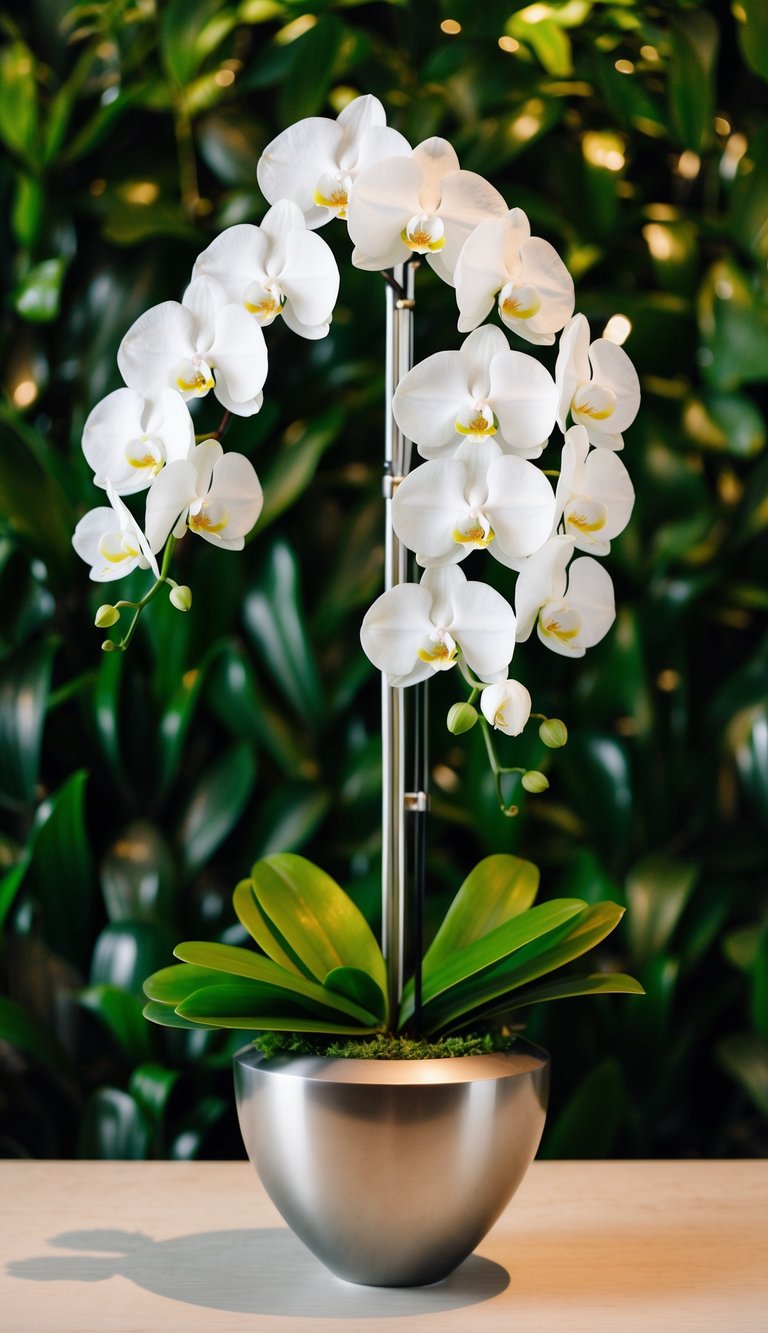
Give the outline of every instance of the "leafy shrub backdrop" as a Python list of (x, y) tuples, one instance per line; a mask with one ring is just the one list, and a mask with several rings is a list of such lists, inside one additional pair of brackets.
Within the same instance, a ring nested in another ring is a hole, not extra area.
[[(567, 719), (573, 741), (550, 762), (551, 793), (528, 801), (519, 821), (497, 815), (479, 737), (450, 738), (442, 723), (451, 695), (445, 679), (434, 690), (430, 904), (442, 908), (469, 866), (487, 851), (520, 850), (542, 864), (545, 893), (617, 898), (631, 908), (606, 963), (642, 977), (648, 998), (574, 1002), (532, 1014), (529, 1031), (556, 1053), (553, 1111), (543, 1150), (553, 1156), (757, 1154), (768, 1144), (768, 931), (766, 924), (768, 789), (768, 461), (761, 400), (768, 375), (768, 24), (762, 0), (714, 3), (473, 0), (239, 0), (35, 0), (1, 15), (0, 110), (3, 281), (0, 440), (0, 1151), (8, 1155), (173, 1156), (240, 1154), (229, 1089), (231, 1042), (221, 1034), (158, 1031), (140, 1018), (140, 983), (183, 937), (238, 938), (228, 895), (254, 857), (275, 849), (302, 850), (337, 876), (375, 917), (379, 860), (379, 684), (358, 646), (359, 618), (381, 584), (382, 279), (351, 269), (344, 226), (325, 229), (342, 262), (342, 292), (329, 339), (312, 345), (272, 329), (266, 403), (258, 418), (233, 421), (227, 444), (251, 456), (265, 484), (265, 513), (242, 558), (187, 540), (177, 576), (195, 591), (191, 616), (154, 602), (128, 657), (102, 655), (91, 617), (103, 597), (69, 547), (75, 518), (98, 501), (78, 443), (89, 407), (119, 383), (113, 356), (124, 330), (149, 303), (179, 297), (193, 258), (224, 225), (262, 217), (254, 167), (276, 131), (302, 115), (335, 113), (358, 91), (374, 92), (412, 143), (439, 133), (455, 142), (463, 166), (485, 173), (566, 256), (595, 336), (617, 311), (632, 323), (626, 347), (641, 372), (645, 403), (625, 449), (638, 494), (635, 517), (612, 559), (621, 611), (614, 631), (580, 664), (535, 652), (536, 707)], [(425, 270), (418, 278), (417, 358), (457, 342), (449, 293)], [(524, 764), (545, 763), (533, 727)]]

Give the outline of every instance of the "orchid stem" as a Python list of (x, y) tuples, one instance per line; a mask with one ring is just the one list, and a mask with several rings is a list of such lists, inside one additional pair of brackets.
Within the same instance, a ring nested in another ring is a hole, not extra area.
[(502, 776), (511, 773), (525, 773), (525, 768), (503, 766), (499, 764), (490, 728), (485, 718), (480, 718), (481, 729), (491, 769), (493, 774), (497, 797), (501, 812), (506, 816), (511, 818), (517, 816), (519, 809), (515, 804), (507, 805), (502, 788)]
[(126, 651), (129, 646), (144, 608), (152, 601), (163, 585), (170, 581), (168, 577), (168, 570), (176, 540), (172, 535), (167, 541), (164, 551), (162, 564), (159, 576), (145, 596), (137, 603), (121, 602), (117, 605), (129, 605), (135, 607), (133, 618), (125, 635), (115, 646), (120, 651)]

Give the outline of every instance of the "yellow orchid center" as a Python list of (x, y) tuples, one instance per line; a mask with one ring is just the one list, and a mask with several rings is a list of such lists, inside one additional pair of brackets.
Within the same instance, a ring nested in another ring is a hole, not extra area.
[(598, 532), (605, 527), (607, 516), (607, 510), (604, 503), (588, 499), (587, 497), (577, 496), (565, 507), (564, 516), (566, 531), (572, 530), (578, 535), (585, 537)]
[(427, 663), (436, 671), (449, 669), (454, 665), (457, 657), (458, 645), (447, 630), (439, 628), (429, 638), (428, 647), (418, 650), (418, 658), (422, 661)]
[(484, 549), (494, 540), (495, 534), (486, 516), (480, 512), (472, 510), (469, 515), (464, 526), (453, 530), (453, 538), (455, 542), (465, 545), (473, 549)]
[(149, 436), (145, 435), (137, 439), (129, 442), (125, 448), (125, 458), (129, 465), (138, 471), (146, 471), (152, 479), (161, 471), (164, 465), (164, 456), (161, 443)]
[(349, 176), (324, 174), (318, 180), (313, 193), (313, 201), (315, 205), (333, 210), (337, 218), (346, 219), (351, 185), (351, 180)]
[(580, 387), (574, 397), (571, 410), (575, 420), (581, 417), (594, 421), (602, 421), (608, 419), (613, 414), (617, 402), (615, 393), (605, 386), (589, 383)]
[(483, 403), (476, 403), (466, 414), (467, 420), (456, 419), (455, 428), (458, 434), (473, 439), (488, 438), (496, 434), (499, 425), (498, 420), (490, 407)]
[(510, 282), (503, 287), (499, 294), (499, 311), (503, 319), (512, 320), (527, 320), (537, 314), (541, 307), (541, 297), (537, 288), (532, 285), (516, 282)]
[(209, 503), (204, 502), (196, 514), (190, 513), (188, 520), (188, 526), (191, 531), (210, 536), (217, 536), (226, 529), (228, 522), (228, 513), (218, 505), (213, 513)]
[(578, 613), (564, 601), (549, 603), (540, 610), (539, 617), (539, 629), (541, 634), (552, 637), (564, 644), (569, 644), (577, 638), (581, 628), (581, 619)]
[(278, 283), (269, 280), (263, 284), (257, 281), (250, 283), (244, 294), (243, 303), (246, 310), (257, 318), (262, 325), (270, 325), (275, 318), (281, 315), (286, 299)]
[(424, 212), (412, 217), (400, 234), (402, 240), (414, 253), (436, 253), (443, 249), (445, 243), (444, 226), (441, 220)]
[(176, 386), (183, 393), (188, 393), (198, 396), (202, 396), (214, 387), (214, 380), (210, 369), (206, 363), (196, 357), (194, 361), (183, 363), (178, 370), (176, 380)]

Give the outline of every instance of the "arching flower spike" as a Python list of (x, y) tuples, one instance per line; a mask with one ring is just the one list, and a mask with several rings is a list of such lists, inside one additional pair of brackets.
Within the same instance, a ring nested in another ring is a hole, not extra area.
[(146, 488), (167, 463), (188, 457), (194, 445), (194, 426), (186, 404), (179, 394), (170, 389), (161, 389), (156, 398), (146, 398), (135, 389), (122, 388), (108, 395), (93, 408), (85, 424), (82, 442), (84, 455), (95, 473), (94, 483), (104, 489), (109, 482), (118, 495), (131, 494)]
[(95, 582), (109, 582), (123, 577), (137, 568), (150, 568), (157, 579), (160, 573), (147, 539), (128, 509), (108, 481), (106, 488), (111, 507), (101, 507), (90, 511), (79, 520), (71, 541), (77, 554), (91, 566), (90, 577)]
[(622, 432), (630, 426), (636, 415), (640, 404), (640, 388), (637, 373), (627, 353), (614, 342), (602, 338), (590, 343), (588, 322), (583, 314), (575, 314), (562, 333), (555, 375), (559, 395), (558, 422), (564, 431), (569, 411), (575, 424), (583, 424), (593, 445), (614, 450), (623, 448)]
[(348, 213), (349, 233), (356, 248), (352, 256), (353, 265), (370, 271), (389, 268), (417, 255), (424, 255), (439, 276), (452, 285), (455, 266), (467, 237), (477, 225), (491, 217), (505, 215), (508, 207), (499, 192), (476, 173), (460, 170), (458, 157), (449, 142), (436, 136), (415, 147), (410, 157), (394, 157), (383, 160), (359, 175), (352, 191)]
[(126, 385), (152, 397), (166, 387), (176, 390), (185, 400), (205, 396), (212, 388), (221, 405), (239, 416), (249, 416), (258, 411), (263, 401), (262, 388), (267, 374), (267, 353), (262, 330), (242, 306), (228, 302), (225, 290), (211, 278), (203, 277), (194, 280), (186, 290), (182, 303), (168, 301), (151, 308), (135, 322), (123, 339), (118, 352), (118, 365)]
[(296, 203), (305, 216), (307, 227), (314, 229), (337, 217), (346, 218), (350, 190), (357, 175), (380, 159), (410, 154), (410, 145), (397, 131), (386, 126), (386, 115), (382, 105), (373, 95), (364, 95), (351, 101), (335, 120), (318, 117), (306, 118), (287, 128), (266, 147), (257, 167), (257, 179), (264, 196), (272, 205), (286, 198)]
[(245, 308), (264, 329), (281, 315), (288, 327), (305, 338), (318, 339), (327, 334), (339, 287), (339, 272), (333, 253), (323, 239), (307, 229), (299, 205), (283, 199), (268, 211), (259, 226), (240, 224), (223, 231), (198, 258), (194, 266), (193, 277), (207, 276), (217, 281), (226, 294), (226, 299)]
[(253, 466), (244, 456), (232, 452), (225, 454), (217, 440), (208, 440), (197, 446), (189, 460), (170, 464), (158, 477), (147, 495), (146, 525), (147, 537), (153, 551), (160, 551), (172, 530), (176, 538), (184, 536), (187, 528), (220, 549), (239, 550), (244, 547), (244, 539), (256, 523), (263, 504), (262, 490)]
[(508, 679), (485, 687), (480, 695), (480, 705), (482, 713), (491, 726), (509, 736), (517, 736), (522, 732), (530, 717), (532, 702), (530, 694), (526, 687), (516, 680)]
[(518, 562), (535, 552), (551, 534), (556, 502), (549, 480), (533, 464), (513, 455), (503, 455), (493, 440), (464, 443), (454, 458), (428, 461), (409, 474), (398, 487), (393, 500), (392, 524), (400, 540), (417, 554), (420, 565), (460, 562), (472, 549), (487, 549), (504, 563)]
[(407, 686), (429, 678), (434, 672), (453, 668), (461, 651), (469, 667), (485, 682), (505, 674), (515, 646), (515, 614), (499, 592), (483, 584), (468, 582), (460, 568), (451, 566), (426, 570), (419, 585), (406, 583), (395, 586), (377, 599), (366, 614), (361, 629), (361, 645), (374, 666), (386, 673), (392, 686)]
[(393, 403), (394, 415), (400, 428), (425, 458), (452, 456), (463, 441), (492, 438), (505, 453), (515, 453), (524, 458), (538, 458), (556, 421), (557, 391), (549, 371), (530, 355), (510, 350), (504, 331), (492, 326), (485, 326), (468, 335), (459, 351), (440, 352), (424, 359), (401, 379)]
[(574, 284), (568, 270), (552, 245), (541, 238), (531, 237), (528, 219), (521, 209), (512, 209), (506, 217), (482, 222), (467, 239), (456, 264), (455, 283), (459, 313), (458, 330), (463, 333), (475, 328), (490, 314), (497, 297), (499, 317), (508, 328), (533, 344), (551, 345), (572, 314), (574, 306)]
[(555, 526), (562, 520), (566, 535), (573, 539), (576, 548), (597, 555), (607, 555), (610, 550), (610, 541), (621, 533), (628, 523), (634, 504), (634, 490), (627, 470), (615, 453), (604, 449), (590, 450), (586, 429), (577, 424), (567, 431), (562, 456), (560, 477), (557, 484)]
[(612, 581), (602, 565), (591, 557), (579, 557), (565, 572), (574, 548), (573, 539), (556, 535), (525, 563), (518, 578), (516, 590), (517, 638), (520, 643), (528, 639), (535, 623), (539, 639), (554, 652), (566, 656), (580, 657), (604, 637), (616, 617)]

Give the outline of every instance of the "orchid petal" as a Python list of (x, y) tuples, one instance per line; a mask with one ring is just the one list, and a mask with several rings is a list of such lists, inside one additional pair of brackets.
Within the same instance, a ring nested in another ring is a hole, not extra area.
[[(339, 286), (339, 271), (332, 252), (324, 240), (314, 233), (303, 230), (290, 230), (285, 239), (285, 265), (277, 276), (287, 299), (286, 313), (288, 304), (291, 308), (291, 326), (296, 332), (323, 326), (326, 332), (337, 297)], [(323, 336), (319, 334), (305, 334), (304, 336)]]
[(589, 354), (589, 326), (584, 315), (579, 313), (571, 318), (561, 334), (555, 376), (559, 397), (557, 420), (561, 430), (565, 430), (567, 417), (575, 394), (580, 384), (588, 383), (590, 379)]
[(533, 357), (527, 354), (506, 350), (494, 358), (490, 369), (491, 389), (489, 398), (498, 419), (500, 435), (510, 449), (529, 457), (539, 456), (555, 423), (557, 404), (557, 389), (547, 369)]
[(480, 223), (468, 236), (457, 259), (454, 277), (459, 314), (458, 329), (463, 332), (476, 328), (487, 316), (493, 308), (495, 296), (507, 279), (507, 272), (503, 258), (503, 249), (508, 228), (507, 219), (494, 218)]
[(193, 277), (208, 276), (217, 280), (225, 292), (229, 303), (242, 304), (245, 290), (250, 283), (267, 276), (267, 257), (269, 252), (270, 238), (263, 228), (248, 224), (237, 224), (220, 233), (198, 257), (193, 268)]
[(465, 373), (468, 392), (471, 398), (485, 399), (491, 396), (491, 365), (495, 357), (510, 350), (506, 336), (497, 326), (487, 325), (473, 331), (464, 341), (460, 350), (462, 360), (465, 364)]
[(515, 602), (517, 618), (517, 640), (522, 643), (529, 638), (541, 607), (551, 600), (560, 598), (564, 595), (567, 584), (566, 567), (574, 549), (572, 538), (556, 536), (551, 538), (525, 562), (518, 578), (515, 593)]
[(242, 540), (252, 529), (257, 521), (263, 507), (263, 493), (258, 477), (253, 466), (247, 458), (237, 453), (229, 452), (222, 457), (214, 464), (208, 500), (226, 507), (228, 515), (227, 529), (223, 535), (227, 540), (234, 539)]
[(411, 155), (411, 145), (398, 131), (382, 125), (368, 127), (360, 136), (357, 147), (357, 160), (352, 174), (354, 178), (374, 163), (389, 157), (406, 157)]
[(249, 415), (240, 412), (239, 403), (246, 403), (261, 391), (267, 372), (267, 354), (264, 336), (261, 329), (244, 308), (230, 303), (217, 313), (215, 325), (215, 337), (208, 353), (209, 361), (217, 370), (216, 396), (223, 402), (218, 388), (222, 388), (232, 411), (240, 415)]
[(87, 460), (95, 472), (94, 483), (104, 488), (111, 481), (117, 494), (130, 494), (146, 488), (165, 463), (188, 454), (194, 443), (194, 427), (188, 410), (179, 393), (163, 388), (155, 399), (145, 399), (136, 389), (118, 389), (97, 404), (86, 420), (83, 437), (83, 450)]
[(267, 145), (257, 165), (257, 178), (260, 189), (270, 204), (286, 198), (294, 201), (305, 215), (314, 209), (314, 191), (316, 182), (321, 175), (335, 173), (337, 169), (337, 155), (344, 141), (344, 127), (335, 121), (319, 117), (309, 117), (301, 120), (290, 126)]
[(516, 736), (522, 732), (530, 716), (532, 705), (531, 695), (526, 687), (516, 680), (507, 679), (490, 685), (483, 689), (480, 698), (481, 711), (490, 725), (507, 735)]
[(592, 343), (589, 349), (589, 358), (593, 372), (592, 378), (595, 383), (611, 389), (617, 400), (610, 418), (605, 423), (611, 434), (621, 434), (634, 421), (640, 404), (640, 384), (635, 367), (624, 349), (612, 341), (602, 338)]
[(466, 371), (461, 352), (449, 351), (434, 354), (412, 368), (400, 381), (393, 402), (393, 412), (398, 425), (407, 438), (415, 442), (422, 456), (429, 457), (435, 452), (459, 441), (455, 425), (458, 412), (467, 400), (468, 395)]
[(420, 678), (425, 679), (432, 673), (427, 663), (417, 668), (419, 649), (433, 627), (431, 618), (432, 596), (428, 589), (415, 584), (400, 584), (381, 595), (373, 604), (364, 617), (361, 629), (361, 645), (374, 666), (391, 677), (406, 677), (416, 668), (420, 673)]
[(522, 337), (530, 338), (533, 333), (554, 340), (553, 335), (562, 330), (573, 314), (575, 297), (573, 279), (566, 266), (552, 245), (541, 238), (533, 237), (521, 243), (520, 252), (520, 267), (519, 280), (535, 287), (541, 300), (541, 306), (538, 312), (527, 321), (520, 321), (516, 330)]
[(392, 157), (378, 162), (361, 173), (354, 183), (349, 200), (348, 215), (349, 234), (356, 248), (367, 258), (364, 265), (353, 257), (353, 262), (359, 267), (389, 267), (393, 251), (397, 254), (396, 262), (402, 262), (410, 256), (412, 250), (399, 238), (409, 219), (419, 211), (418, 195), (422, 179), (422, 168), (414, 157)]
[(197, 497), (197, 471), (194, 461), (188, 460), (171, 463), (158, 475), (147, 495), (145, 527), (148, 541), (152, 551), (157, 552), (163, 547), (179, 517)]
[(506, 203), (500, 193), (481, 176), (471, 171), (454, 171), (444, 176), (440, 182), (441, 195), (438, 212), (445, 226), (445, 245), (439, 256), (441, 262), (450, 273), (452, 282), (455, 268), (462, 248), (475, 227), (495, 216), (506, 216), (508, 211)]
[(196, 353), (195, 336), (195, 322), (192, 313), (178, 302), (168, 301), (152, 307), (137, 319), (125, 335), (118, 350), (117, 359), (119, 370), (126, 384), (146, 395), (152, 395), (167, 387), (178, 389), (175, 372), (182, 359), (191, 360)]
[[(516, 619), (513, 609), (498, 592), (487, 585), (475, 582), (466, 582), (455, 587), (452, 594), (454, 617), (448, 628), (459, 643), (467, 663), (481, 680), (491, 680), (501, 672), (505, 672), (514, 653), (516, 634)], [(444, 570), (432, 571), (428, 573), (453, 571), (460, 572), (456, 566), (447, 566)]]
[(412, 211), (425, 210), (431, 212), (436, 211), (440, 202), (443, 177), (448, 173), (458, 171), (460, 166), (458, 156), (450, 143), (445, 139), (435, 136), (421, 142), (413, 150), (412, 159), (420, 168), (420, 180), (418, 194), (418, 208)]
[(448, 459), (441, 459), (424, 463), (404, 478), (396, 490), (392, 505), (392, 524), (398, 538), (424, 561), (461, 558), (467, 551), (458, 549), (452, 533), (469, 507), (465, 497), (466, 468), (463, 463)]
[(205, 357), (212, 343), (217, 315), (227, 304), (227, 294), (221, 283), (209, 275), (205, 275), (198, 277), (194, 277), (186, 289), (182, 299), (182, 306), (191, 313), (195, 324), (195, 351)]
[(581, 627), (578, 637), (578, 645), (585, 649), (593, 646), (603, 638), (615, 620), (615, 600), (612, 580), (602, 564), (590, 557), (581, 557), (574, 560), (569, 570), (567, 600), (578, 612), (581, 618)]
[(490, 465), (487, 475), (487, 498), (484, 508), (491, 522), (495, 535), (495, 542), (490, 548), (494, 554), (497, 544), (508, 555), (513, 557), (530, 556), (546, 542), (552, 530), (555, 506), (555, 497), (548, 479), (533, 464), (512, 455), (496, 458)]

